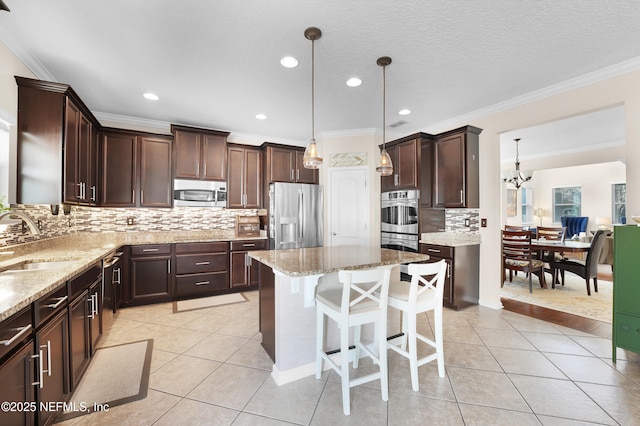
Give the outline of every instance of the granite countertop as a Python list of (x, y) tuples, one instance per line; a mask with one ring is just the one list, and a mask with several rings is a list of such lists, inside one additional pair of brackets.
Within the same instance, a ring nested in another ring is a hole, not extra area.
[(429, 259), (428, 255), (416, 253), (405, 252), (369, 246), (331, 246), (325, 247), (279, 250), (261, 250), (248, 252), (249, 256), (283, 274), (294, 277), (325, 274), (338, 271), (342, 269), (363, 269), (381, 266), (424, 261)]
[(72, 261), (62, 268), (42, 270), (32, 270), (13, 273), (0, 273), (0, 321), (4, 320), (55, 289), (66, 281), (81, 273), (103, 258), (123, 245), (175, 243), (202, 242), (265, 239), (265, 237), (245, 238), (237, 238), (234, 231), (217, 231), (135, 232), (127, 233), (80, 233), (38, 241), (31, 243), (0, 248), (0, 272), (20, 264), (35, 262)]
[(431, 244), (455, 247), (458, 246), (473, 245), (477, 245), (481, 243), (481, 236), (477, 233), (465, 233), (443, 232), (438, 232), (434, 233), (423, 233), (419, 241), (420, 243)]

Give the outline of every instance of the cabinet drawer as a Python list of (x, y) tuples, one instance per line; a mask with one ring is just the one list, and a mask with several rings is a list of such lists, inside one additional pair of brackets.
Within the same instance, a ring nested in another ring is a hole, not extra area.
[(151, 244), (148, 245), (136, 245), (131, 247), (131, 256), (143, 256), (148, 255), (167, 254), (171, 253), (171, 244), (157, 244), (155, 245)]
[(263, 240), (251, 240), (231, 241), (231, 251), (237, 251), (258, 250), (263, 250), (267, 248), (267, 240), (261, 239)]
[(224, 241), (220, 242), (193, 243), (176, 244), (176, 254), (205, 253), (224, 252), (228, 251), (228, 242)]
[(216, 290), (223, 290), (227, 288), (227, 273), (226, 272), (220, 272), (200, 274), (194, 274), (177, 276), (176, 281), (176, 295), (179, 296), (186, 295), (201, 294)]
[(176, 274), (183, 274), (208, 272), (227, 271), (228, 255), (225, 251), (225, 253), (198, 254), (188, 255), (176, 255)]
[(101, 262), (96, 262), (91, 268), (75, 278), (69, 281), (69, 303), (74, 299), (76, 295), (83, 291), (96, 281), (101, 280), (102, 276), (102, 267)]
[(69, 302), (67, 283), (65, 283), (53, 291), (34, 302), (35, 327), (37, 328), (46, 322), (48, 319), (61, 310), (66, 308)]
[(615, 313), (615, 317), (614, 321), (615, 325), (616, 343), (618, 346), (636, 351), (640, 351), (640, 317), (618, 313)]
[(444, 258), (452, 259), (454, 255), (454, 248), (449, 246), (436, 245), (430, 244), (420, 244), (419, 249), (420, 253), (432, 255), (437, 257)]
[(25, 341), (31, 338), (33, 329), (32, 324), (32, 311), (30, 306), (13, 315), (1, 323), (0, 324), (0, 360), (10, 353), (13, 349), (17, 347)]

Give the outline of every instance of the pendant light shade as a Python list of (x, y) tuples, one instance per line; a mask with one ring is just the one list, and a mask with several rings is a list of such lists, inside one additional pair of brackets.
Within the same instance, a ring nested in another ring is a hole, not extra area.
[(390, 157), (386, 149), (386, 66), (390, 64), (392, 60), (386, 56), (378, 58), (377, 64), (383, 68), (383, 123), (382, 127), (383, 141), (383, 145), (377, 165), (376, 170), (382, 176), (390, 176), (393, 172), (393, 165)]
[(303, 158), (303, 166), (308, 169), (318, 169), (322, 164), (323, 160), (319, 155), (315, 138), (314, 119), (314, 106), (315, 102), (314, 79), (315, 75), (314, 74), (315, 65), (314, 56), (314, 42), (322, 36), (321, 30), (315, 27), (309, 27), (304, 31), (305, 38), (311, 40), (312, 44), (312, 58), (311, 67), (312, 71), (311, 78), (311, 117), (312, 131), (311, 138), (305, 150)]

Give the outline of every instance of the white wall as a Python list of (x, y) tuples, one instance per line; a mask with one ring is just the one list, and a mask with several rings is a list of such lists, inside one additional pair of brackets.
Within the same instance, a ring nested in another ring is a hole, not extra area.
[[(604, 163), (544, 170), (535, 170), (533, 180), (522, 186), (533, 189), (533, 207), (545, 209), (548, 216), (543, 218), (542, 226), (559, 226), (560, 222), (552, 223), (552, 189), (557, 187), (582, 186), (582, 207), (581, 216), (589, 216), (587, 231), (594, 230), (598, 227), (596, 223), (596, 217), (612, 217), (612, 183), (625, 183), (626, 175), (626, 166), (621, 161)], [(518, 211), (516, 217), (506, 217), (506, 224), (517, 225), (521, 224), (521, 203), (522, 191), (518, 191)], [(540, 225), (539, 219), (534, 216), (532, 224), (536, 226)], [(512, 185), (506, 185), (507, 188), (513, 188)], [(505, 205), (503, 211), (507, 210)]]

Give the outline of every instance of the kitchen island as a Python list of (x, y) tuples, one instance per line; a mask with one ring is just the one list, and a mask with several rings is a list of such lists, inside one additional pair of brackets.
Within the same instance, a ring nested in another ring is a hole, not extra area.
[[(260, 262), (260, 330), (262, 334), (262, 345), (274, 362), (272, 375), (277, 384), (281, 385), (313, 374), (315, 370), (315, 345), (316, 313), (314, 300), (316, 289), (342, 288), (338, 278), (338, 271), (342, 269), (364, 269), (385, 266), (392, 268), (392, 278), (399, 278), (399, 264), (425, 261), (429, 259), (428, 255), (364, 246), (337, 246), (282, 250), (249, 251), (249, 257)], [(330, 324), (327, 333), (326, 347), (339, 347), (339, 335), (335, 324)], [(400, 313), (388, 316), (388, 335), (392, 336), (400, 332)], [(372, 343), (373, 328), (364, 326), (361, 340), (368, 343)]]

